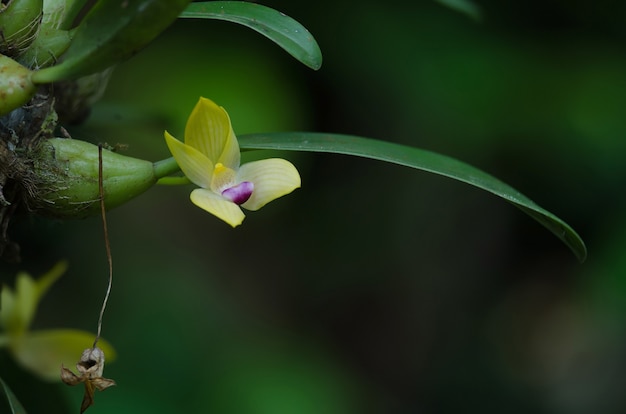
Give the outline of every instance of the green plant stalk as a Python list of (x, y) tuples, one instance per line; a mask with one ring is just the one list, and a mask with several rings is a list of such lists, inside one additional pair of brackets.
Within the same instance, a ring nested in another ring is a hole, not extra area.
[(180, 172), (180, 168), (174, 158), (172, 157), (165, 159), (154, 163), (154, 174), (158, 179), (162, 179), (178, 172)]
[(42, 25), (38, 36), (35, 40), (25, 52), (19, 56), (18, 61), (28, 67), (37, 67), (42, 68), (47, 67), (55, 63), (60, 56), (65, 52), (71, 43), (72, 33), (69, 31), (65, 31)]
[(101, 71), (130, 57), (135, 54), (174, 22), (190, 0), (128, 0), (124, 1), (98, 1), (78, 26), (70, 46), (64, 54), (62, 62), (57, 65), (43, 69), (33, 74), (32, 79), (35, 84), (43, 84), (64, 80), (73, 79)]
[(42, 17), (43, 4), (43, 0), (12, 0), (6, 6), (1, 4), (0, 15), (0, 33), (2, 33), (0, 52), (7, 55), (16, 56), (23, 52), (33, 41), (37, 35)]
[[(99, 163), (98, 146), (84, 141), (61, 138), (50, 138), (41, 144), (34, 158), (34, 168), (39, 181), (36, 194), (28, 204), (42, 215), (58, 218), (82, 218), (100, 214)], [(111, 209), (123, 204), (145, 192), (160, 180), (165, 178), (165, 183), (178, 185), (188, 183), (184, 177), (167, 177), (180, 171), (177, 163), (172, 157), (154, 163), (103, 149), (102, 153), (104, 198), (106, 208)]]
[(63, 20), (68, 9), (73, 3), (69, 0), (46, 0), (43, 5), (43, 15), (37, 37), (26, 51), (18, 57), (19, 62), (28, 67), (44, 68), (55, 64), (69, 47), (73, 36), (73, 30), (63, 30), (59, 28)]

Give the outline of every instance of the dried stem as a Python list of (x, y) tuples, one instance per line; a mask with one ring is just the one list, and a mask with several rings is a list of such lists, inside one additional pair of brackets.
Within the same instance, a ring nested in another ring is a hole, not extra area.
[(111, 289), (113, 273), (112, 258), (108, 234), (108, 230), (106, 218), (106, 212), (104, 199), (103, 176), (102, 149), (102, 145), (98, 144), (99, 160), (99, 193), (100, 197), (101, 213), (103, 224), (105, 246), (109, 270), (109, 277), (108, 286), (102, 306), (99, 317), (97, 329), (97, 334), (93, 346), (94, 350), (95, 349), (101, 334), (103, 315), (107, 304)]

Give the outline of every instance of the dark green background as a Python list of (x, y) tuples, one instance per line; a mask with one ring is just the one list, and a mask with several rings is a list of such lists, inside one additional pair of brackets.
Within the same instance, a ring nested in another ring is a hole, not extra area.
[[(152, 160), (168, 157), (162, 130), (181, 138), (186, 118), (201, 94), (227, 108), (237, 133), (306, 130), (353, 134), (411, 145), (453, 156), (499, 177), (572, 225), (588, 243), (589, 259), (582, 266), (556, 237), (507, 202), (454, 181), (379, 162), (336, 155), (272, 153), (292, 160), (302, 173), (302, 188), (252, 214), (235, 230), (192, 205), (187, 196), (193, 187), (157, 187), (107, 216), (114, 263), (114, 285), (102, 332), (120, 354), (104, 371), (118, 386), (98, 395), (90, 413), (174, 413), (183, 412), (253, 414), (364, 413), (622, 413), (626, 408), (623, 387), (626, 369), (626, 267), (625, 162), (626, 106), (625, 5), (618, 1), (481, 1), (483, 20), (479, 23), (434, 1), (323, 1), (311, 2), (262, 2), (299, 20), (315, 35), (325, 57), (320, 72), (308, 70), (259, 34), (230, 22), (181, 20), (144, 51), (115, 70), (108, 91), (84, 127), (68, 128), (75, 138), (129, 144), (128, 153)], [(100, 218), (63, 222), (23, 217), (10, 231), (23, 248), (23, 264), (3, 267), (2, 276), (9, 280), (20, 268), (39, 275), (64, 257), (71, 267), (42, 303), (34, 328), (71, 327), (94, 330), (108, 274)], [(0, 372), (30, 413), (76, 412), (81, 397), (79, 389), (44, 386), (14, 369), (5, 355)]]

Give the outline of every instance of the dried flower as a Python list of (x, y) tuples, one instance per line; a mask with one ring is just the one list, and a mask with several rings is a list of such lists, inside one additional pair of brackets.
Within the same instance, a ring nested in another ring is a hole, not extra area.
[(96, 389), (102, 391), (116, 384), (114, 380), (101, 377), (103, 373), (105, 358), (104, 352), (99, 347), (92, 347), (84, 350), (79, 361), (76, 366), (79, 375), (74, 374), (72, 371), (62, 366), (61, 369), (61, 378), (64, 383), (73, 386), (83, 382), (85, 386), (85, 391), (81, 407), (81, 414), (94, 403), (94, 394)]

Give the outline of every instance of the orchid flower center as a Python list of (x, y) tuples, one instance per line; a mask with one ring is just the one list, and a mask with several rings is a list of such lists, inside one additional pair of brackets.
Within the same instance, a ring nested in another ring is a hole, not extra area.
[(214, 168), (211, 184), (211, 189), (221, 195), (228, 200), (238, 205), (245, 203), (251, 196), (254, 189), (254, 184), (248, 181), (244, 181), (240, 183), (236, 183), (236, 171), (223, 165), (222, 163), (217, 163)]

